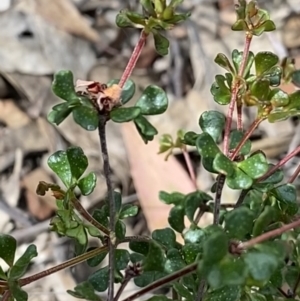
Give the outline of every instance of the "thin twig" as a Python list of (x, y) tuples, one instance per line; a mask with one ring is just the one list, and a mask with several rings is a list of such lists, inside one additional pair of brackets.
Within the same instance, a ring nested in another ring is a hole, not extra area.
[(128, 236), (122, 239), (119, 243), (125, 243), (134, 241), (143, 242), (148, 242), (152, 239), (151, 238), (146, 236), (137, 235), (135, 236)]
[(249, 128), (238, 145), (235, 149), (233, 153), (230, 158), (232, 160), (234, 160), (237, 155), (242, 148), (246, 142), (250, 137), (254, 131), (264, 119), (262, 118), (261, 118), (254, 120), (254, 121)]
[(237, 100), (236, 105), (237, 103), (237, 130), (242, 131), (243, 129), (242, 114), (242, 104), (240, 100)]
[(246, 190), (242, 190), (238, 199), (236, 203), (235, 208), (236, 208), (242, 205), (243, 202), (245, 198), (249, 191), (249, 189), (244, 189)]
[(131, 301), (144, 295), (155, 289), (157, 289), (169, 283), (189, 274), (197, 270), (198, 263), (196, 262), (189, 265), (182, 269), (162, 278), (157, 280), (128, 297), (122, 300), (123, 301)]
[(118, 290), (114, 299), (114, 301), (118, 301), (118, 300), (126, 287), (129, 282), (132, 278), (131, 276), (126, 277), (126, 275), (124, 279), (121, 284), (121, 285)]
[(134, 49), (127, 65), (125, 69), (119, 82), (119, 86), (122, 88), (130, 76), (136, 64), (144, 46), (147, 38), (148, 34), (147, 35), (143, 29), (142, 31), (139, 40)]
[(103, 161), (103, 169), (104, 175), (106, 182), (107, 188), (107, 192), (109, 204), (109, 218), (110, 232), (108, 244), (109, 248), (109, 276), (108, 297), (108, 301), (113, 301), (114, 296), (115, 262), (115, 217), (116, 213), (115, 208), (114, 194), (112, 182), (111, 177), (111, 170), (109, 161), (109, 157), (107, 148), (106, 133), (106, 125), (107, 117), (104, 115), (99, 115), (99, 120), (98, 129), (100, 141), (102, 155)]
[(294, 157), (299, 153), (300, 153), (300, 147), (299, 145), (296, 149), (289, 154), (287, 155), (280, 161), (274, 166), (265, 174), (256, 181), (259, 182), (260, 182), (265, 180), (278, 170), (281, 166), (285, 165), (286, 161), (287, 162)]
[(250, 248), (259, 243), (263, 242), (272, 238), (280, 235), (294, 228), (296, 228), (300, 226), (300, 219), (298, 219), (298, 220), (291, 223), (283, 226), (274, 230), (267, 232), (248, 241), (240, 243), (238, 247), (240, 249), (246, 249)]
[(237, 99), (237, 94), (238, 96), (240, 82), (244, 72), (248, 59), (249, 52), (250, 46), (252, 39), (252, 33), (250, 32), (246, 32), (246, 36), (245, 41), (243, 55), (240, 67), (239, 68), (238, 77), (234, 80), (231, 93), (231, 98), (226, 118), (226, 120), (224, 138), (223, 152), (226, 156), (228, 154), (229, 140), (230, 133), (231, 129), (234, 109)]
[(20, 279), (19, 282), (20, 286), (23, 286), (35, 281), (43, 278), (59, 271), (76, 265), (87, 260), (96, 256), (108, 250), (108, 246), (103, 246), (98, 248), (97, 248), (85, 253), (75, 257), (58, 265), (38, 273), (28, 277)]
[(213, 223), (217, 225), (219, 224), (219, 220), (221, 201), (222, 192), (224, 185), (226, 176), (222, 174), (219, 174), (217, 182), (216, 192), (214, 206), (213, 219)]
[(206, 282), (203, 278), (200, 282), (196, 298), (196, 301), (202, 301), (205, 294)]
[(102, 225), (89, 214), (81, 204), (78, 199), (74, 198), (72, 198), (72, 203), (74, 207), (80, 214), (83, 217), (90, 223), (107, 235), (111, 234), (110, 233), (110, 232), (107, 228)]
[(1, 301), (9, 301), (11, 296), (11, 295), (10, 291), (5, 291), (4, 295), (2, 297)]
[(293, 183), (298, 176), (300, 172), (300, 163), (288, 181), (288, 183)]
[(283, 296), (288, 299), (291, 297), (285, 292), (284, 292), (282, 288), (277, 288), (277, 289), (281, 294)]
[(195, 189), (198, 189), (197, 184), (196, 176), (192, 165), (191, 159), (188, 152), (187, 151), (185, 147), (181, 149), (184, 157), (190, 177)]
[(292, 291), (292, 298), (295, 298), (297, 294), (297, 290), (300, 283), (300, 272), (298, 276), (295, 284)]

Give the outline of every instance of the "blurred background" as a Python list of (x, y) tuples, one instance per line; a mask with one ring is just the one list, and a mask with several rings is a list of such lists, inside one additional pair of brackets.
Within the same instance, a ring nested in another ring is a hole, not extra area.
[[(82, 147), (89, 160), (89, 171), (95, 171), (98, 176), (97, 189), (89, 196), (80, 198), (81, 202), (91, 213), (106, 196), (106, 185), (103, 177), (98, 136), (97, 132), (86, 132), (74, 123), (71, 116), (58, 127), (48, 124), (47, 115), (52, 106), (60, 102), (51, 92), (51, 84), (54, 73), (62, 69), (72, 70), (76, 79), (97, 81), (105, 83), (114, 78), (120, 78), (139, 36), (139, 29), (118, 29), (115, 24), (115, 18), (118, 12), (125, 8), (140, 10), (139, 0), (0, 0), (0, 233), (11, 233), (19, 242), (19, 256), (31, 242), (36, 244), (39, 254), (29, 272), (34, 273), (55, 265), (73, 256), (74, 245), (70, 239), (60, 238), (54, 233), (49, 232), (49, 222), (55, 211), (55, 201), (51, 196), (39, 197), (35, 191), (39, 181), (61, 183), (47, 166), (47, 159), (54, 152), (74, 145)], [(203, 111), (214, 109), (225, 113), (227, 108), (215, 104), (210, 93), (210, 88), (217, 73), (223, 73), (213, 61), (218, 52), (230, 55), (233, 49), (243, 50), (244, 35), (240, 32), (231, 32), (231, 26), (235, 20), (234, 0), (186, 0), (179, 8), (183, 11), (191, 11), (192, 17), (166, 34), (170, 42), (169, 54), (163, 58), (156, 53), (152, 39), (148, 40), (132, 76), (137, 86), (136, 100), (148, 84), (155, 84), (165, 88), (170, 102), (167, 112), (161, 116), (151, 117), (151, 121), (160, 132), (156, 140), (145, 146), (132, 124), (108, 124), (108, 146), (113, 176), (114, 187), (122, 193), (125, 202), (135, 203), (141, 208), (138, 216), (127, 221), (127, 235), (146, 235), (155, 229), (166, 227), (168, 214), (171, 207), (161, 203), (158, 198), (158, 191), (189, 193), (195, 189), (188, 175), (182, 154), (178, 152), (166, 162), (163, 155), (158, 155), (160, 135), (168, 133), (174, 137), (179, 129), (199, 132), (198, 119)], [(257, 3), (268, 10), (278, 30), (253, 39), (251, 51), (273, 51), (281, 58), (292, 55), (300, 69), (300, 0), (262, 0)], [(294, 119), (274, 124), (263, 122), (252, 138), (254, 150), (264, 149), (274, 164), (299, 144), (300, 130), (298, 120)], [(30, 301), (67, 301), (76, 300), (64, 292), (87, 278), (94, 271), (84, 263), (76, 267), (43, 279), (26, 287)], [(215, 179), (201, 168), (199, 156), (192, 147), (189, 152), (197, 177), (197, 188), (208, 192)], [(235, 202), (238, 192), (225, 189), (222, 202)], [(253, 120), (256, 112), (247, 108), (244, 113), (245, 129)], [(295, 170), (297, 158), (285, 167), (287, 178)], [(123, 296), (128, 295), (136, 289), (133, 285), (129, 285)], [(294, 92), (293, 85), (283, 85), (283, 90)], [(205, 216), (202, 223), (208, 223), (211, 216)], [(97, 246), (97, 241), (90, 241), (91, 246)]]

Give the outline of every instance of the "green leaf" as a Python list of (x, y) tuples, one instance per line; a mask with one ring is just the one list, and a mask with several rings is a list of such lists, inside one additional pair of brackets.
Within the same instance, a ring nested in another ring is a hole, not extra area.
[(69, 103), (62, 103), (53, 107), (49, 114), (48, 114), (47, 118), (49, 122), (57, 125), (57, 126), (63, 122), (68, 116), (72, 111), (72, 109), (69, 105)]
[[(87, 260), (88, 265), (91, 267), (95, 267), (101, 263), (107, 255), (108, 253), (108, 251), (104, 251), (103, 253), (99, 254), (94, 257)], [(92, 250), (92, 249), (88, 249), (91, 250)], [(96, 248), (92, 248), (94, 249)]]
[[(234, 150), (238, 145), (243, 138), (244, 137), (244, 133), (241, 131), (237, 130), (233, 130), (232, 132), (231, 130), (229, 141), (229, 150)], [(251, 142), (248, 138), (239, 152), (238, 154), (244, 155), (248, 155), (250, 153), (251, 149)]]
[(236, 239), (241, 240), (245, 238), (245, 235), (252, 233), (253, 221), (255, 217), (253, 212), (248, 207), (242, 206), (241, 206), (225, 214), (225, 230), (229, 233), (230, 237)]
[(165, 258), (163, 249), (162, 248), (158, 243), (152, 240), (149, 243), (149, 250), (147, 255), (143, 263), (143, 267), (144, 271), (158, 271), (163, 272), (166, 258)]
[(229, 72), (234, 74), (235, 72), (235, 71), (232, 66), (229, 60), (225, 54), (219, 53), (216, 57), (214, 61), (217, 64), (221, 67), (225, 69)]
[(237, 163), (237, 166), (243, 171), (250, 177), (253, 179), (257, 179), (262, 176), (266, 173), (269, 167), (265, 157), (262, 153), (258, 153), (242, 161)]
[(128, 13), (126, 12), (128, 11), (125, 10), (121, 11), (118, 15), (117, 13), (116, 20), (117, 21), (115, 21), (118, 27), (123, 28), (131, 27), (135, 27), (135, 26), (129, 19), (126, 14)]
[(201, 160), (204, 168), (208, 171), (211, 172), (216, 173), (216, 172), (213, 167), (213, 162), (217, 154), (220, 153), (220, 150), (216, 144), (211, 136), (207, 133), (201, 133), (198, 137), (196, 141), (196, 146), (198, 151), (201, 156)]
[(96, 209), (96, 211), (95, 209), (92, 215), (93, 218), (105, 227), (108, 228), (109, 224), (108, 222), (108, 218), (106, 212), (104, 210), (100, 209)]
[(277, 268), (279, 264), (279, 260), (277, 259), (275, 254), (269, 250), (262, 251), (254, 250), (249, 250), (243, 257), (244, 260), (248, 267), (250, 274), (255, 281), (263, 282), (266, 283), (271, 277)]
[(115, 266), (116, 270), (124, 270), (127, 266), (129, 262), (130, 258), (130, 255), (128, 251), (124, 249), (118, 249), (116, 250), (115, 251)]
[(133, 120), (139, 116), (141, 112), (141, 109), (137, 107), (120, 107), (122, 108), (117, 108), (113, 109), (110, 113), (110, 116), (111, 120), (117, 123), (121, 123), (128, 122)]
[(86, 176), (80, 179), (78, 183), (78, 186), (82, 194), (86, 196), (92, 193), (93, 192), (96, 185), (97, 179), (96, 175), (93, 171)]
[[(235, 49), (232, 52), (232, 59), (235, 69), (236, 72), (234, 73), (238, 74), (241, 64), (243, 60), (243, 51), (239, 51)], [(250, 50), (249, 52), (247, 62), (242, 76), (245, 77), (248, 75), (253, 64), (254, 60), (254, 55)]]
[(169, 193), (162, 191), (160, 191), (159, 194), (159, 198), (163, 203), (167, 204), (171, 204), (178, 205), (183, 204), (185, 196), (184, 194), (177, 192)]
[(300, 70), (295, 70), (292, 74), (292, 83), (299, 88), (300, 86)]
[(213, 288), (219, 288), (223, 286), (232, 285), (241, 285), (245, 284), (248, 273), (248, 268), (244, 261), (240, 258), (236, 258), (231, 255), (227, 255), (218, 263), (213, 266), (210, 270), (207, 278), (209, 285)]
[(227, 300), (234, 301), (238, 301), (240, 300), (242, 291), (240, 286), (225, 286), (221, 288), (220, 288), (206, 294), (204, 301), (229, 301)]
[(266, 72), (270, 70), (273, 66), (275, 66), (278, 62), (279, 61), (278, 56), (271, 52), (263, 51), (265, 52), (261, 52), (257, 53), (254, 60), (255, 62), (256, 75), (261, 75)]
[[(132, 80), (127, 80), (124, 85), (122, 89), (120, 100), (121, 104), (123, 105), (130, 101), (133, 96), (134, 96), (135, 92), (136, 89), (135, 84)], [(114, 84), (119, 84), (120, 79), (114, 79), (110, 81), (107, 84), (108, 87), (112, 86)]]
[(225, 76), (221, 75), (216, 75), (215, 80), (211, 88), (211, 93), (214, 97), (215, 102), (216, 102), (221, 105), (225, 105), (229, 104), (231, 97), (231, 92), (226, 79)]
[(115, 228), (116, 237), (120, 240), (124, 238), (126, 234), (126, 226), (123, 221), (119, 220), (116, 223), (116, 230)]
[(186, 244), (193, 244), (202, 243), (205, 237), (205, 233), (202, 229), (195, 227), (197, 228), (192, 227), (194, 228), (190, 228), (188, 231), (184, 233), (184, 239)]
[(98, 125), (98, 114), (96, 110), (96, 109), (85, 106), (81, 105), (83, 106), (77, 107), (73, 110), (73, 117), (74, 121), (87, 131), (93, 131), (97, 129)]
[(176, 291), (178, 295), (182, 297), (187, 301), (193, 301), (193, 296), (189, 290), (184, 286), (180, 283), (179, 282), (175, 282), (173, 285), (174, 290)]
[(151, 0), (140, 0), (140, 3), (143, 7), (150, 15), (154, 16), (155, 13), (153, 3)]
[(270, 93), (269, 97), (271, 100), (271, 104), (272, 102), (273, 107), (280, 107), (288, 105), (289, 101), (289, 97), (287, 93), (278, 88), (274, 88)]
[(256, 220), (254, 224), (253, 231), (253, 236), (258, 236), (263, 233), (268, 225), (274, 220), (276, 215), (275, 210), (274, 208), (268, 205), (266, 205), (263, 211)]
[(14, 300), (19, 301), (27, 301), (28, 299), (28, 293), (21, 288), (18, 284), (17, 282), (9, 282), (9, 288)]
[(89, 276), (88, 280), (96, 291), (100, 292), (104, 292), (108, 287), (109, 275), (109, 270), (107, 265), (106, 267), (102, 268), (95, 272), (90, 276)]
[(167, 254), (167, 258), (165, 264), (165, 271), (170, 274), (179, 270), (185, 267), (186, 265), (178, 249), (172, 248), (168, 250)]
[(217, 231), (219, 232), (212, 233), (207, 239), (203, 245), (203, 259), (205, 264), (211, 265), (216, 263), (223, 259), (227, 254), (229, 245), (228, 240), (225, 233), (221, 231)]
[(136, 216), (138, 212), (139, 209), (138, 206), (130, 204), (125, 204), (122, 208), (119, 215), (119, 219), (124, 219), (130, 217)]
[(0, 258), (2, 258), (10, 267), (13, 265), (14, 261), (17, 244), (16, 240), (12, 236), (5, 234), (0, 234)]
[[(275, 173), (274, 173), (266, 179), (260, 182), (261, 183), (267, 184), (268, 183), (272, 184), (276, 184), (282, 181), (284, 177), (283, 171), (281, 169), (277, 169)], [(268, 170), (269, 170), (275, 166), (273, 164), (269, 164)]]
[(185, 228), (184, 220), (185, 210), (183, 206), (177, 205), (170, 210), (168, 218), (169, 225), (176, 231), (180, 233), (182, 233)]
[(185, 133), (184, 138), (182, 142), (187, 145), (195, 146), (196, 141), (198, 137), (198, 134), (194, 132), (190, 131), (190, 132)]
[(148, 254), (149, 250), (149, 242), (145, 242), (131, 241), (129, 244), (129, 248), (133, 251), (146, 256)]
[(153, 33), (154, 38), (155, 48), (158, 54), (162, 56), (164, 56), (168, 54), (169, 44), (169, 42), (167, 38), (162, 35), (158, 32), (154, 32), (156, 33)]
[(161, 114), (165, 112), (168, 106), (168, 99), (166, 94), (163, 89), (155, 85), (149, 85), (143, 92), (141, 96), (138, 100), (135, 106), (140, 108), (141, 110), (141, 114), (146, 115), (154, 115)]
[(153, 231), (152, 236), (153, 239), (161, 244), (168, 249), (172, 248), (176, 246), (176, 237), (175, 233), (172, 229), (168, 228), (163, 228), (165, 229), (158, 229)]
[(152, 141), (153, 140), (155, 135), (158, 133), (155, 127), (153, 127), (151, 123), (143, 116), (138, 116), (134, 121), (136, 127), (140, 135), (146, 144), (148, 141)]
[(191, 223), (194, 219), (194, 215), (196, 211), (196, 210), (209, 201), (213, 199), (211, 196), (201, 191), (196, 191), (186, 195), (185, 200), (185, 213)]
[(225, 116), (221, 113), (217, 111), (207, 111), (203, 113), (202, 113), (199, 120), (199, 125), (203, 132), (209, 133), (216, 143), (219, 140), (225, 125), (225, 120), (226, 122)]
[(213, 169), (218, 172), (225, 175), (230, 176), (234, 173), (235, 163), (234, 163), (226, 156), (222, 153), (218, 153), (214, 159), (213, 164)]
[(154, 271), (144, 271), (142, 275), (134, 278), (134, 282), (136, 286), (140, 287), (144, 287), (163, 277), (167, 275), (168, 274), (164, 272)]
[(183, 246), (182, 251), (183, 257), (186, 263), (186, 264), (190, 264), (194, 262), (199, 254), (202, 253), (202, 249), (201, 244), (197, 243), (191, 243), (189, 242)]
[(70, 295), (76, 298), (84, 299), (90, 301), (101, 301), (103, 300), (99, 296), (95, 294), (94, 289), (90, 282), (86, 281), (77, 285), (74, 289), (74, 291), (68, 290), (67, 291)]
[(66, 236), (77, 239), (80, 245), (86, 245), (87, 241), (87, 234), (85, 229), (83, 225), (81, 224), (79, 224), (79, 225), (73, 228), (73, 227), (66, 230), (65, 235), (66, 233)]
[(263, 78), (259, 78), (253, 82), (250, 89), (251, 93), (251, 97), (255, 97), (256, 101), (256, 102), (269, 100), (268, 99), (268, 97), (270, 93), (270, 87), (269, 89), (270, 83), (269, 79)]
[(29, 245), (26, 250), (23, 254), (16, 262), (12, 267), (9, 272), (9, 279), (12, 280), (16, 280), (20, 278), (25, 274), (30, 263), (32, 259), (38, 255), (37, 251), (36, 250), (36, 246), (34, 245)]
[(253, 32), (254, 35), (259, 36), (264, 32), (268, 32), (273, 31), (277, 28), (276, 27), (273, 21), (269, 20), (267, 20), (264, 22), (259, 26), (254, 29)]
[(0, 267), (0, 279), (3, 280), (7, 280), (7, 276), (5, 272), (3, 270), (1, 266)]
[(68, 70), (62, 70), (54, 74), (54, 79), (52, 85), (52, 89), (56, 96), (57, 96), (62, 99), (67, 101), (71, 101), (79, 99), (79, 96), (76, 94), (74, 86), (74, 81), (72, 72)]
[(132, 23), (141, 25), (145, 25), (145, 17), (142, 15), (138, 13), (131, 11), (127, 11), (126, 14), (127, 17)]
[(68, 189), (72, 185), (79, 179), (86, 169), (88, 165), (88, 161), (81, 148), (79, 147), (71, 147), (64, 151), (58, 151), (51, 155), (48, 160), (48, 164), (51, 169), (55, 172), (65, 185)]

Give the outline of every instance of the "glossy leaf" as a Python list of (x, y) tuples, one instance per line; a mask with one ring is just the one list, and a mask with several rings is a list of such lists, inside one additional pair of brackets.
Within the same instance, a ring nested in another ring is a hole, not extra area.
[(149, 251), (149, 242), (145, 242), (132, 241), (129, 243), (129, 247), (132, 251), (145, 255), (147, 255)]
[(124, 238), (126, 234), (126, 226), (123, 221), (119, 220), (116, 223), (116, 230), (115, 228), (116, 237), (120, 240)]
[[(243, 58), (243, 51), (239, 51), (235, 49), (235, 50), (232, 51), (232, 60), (235, 68), (236, 74), (238, 74)], [(249, 73), (254, 61), (254, 56), (253, 52), (249, 51), (247, 62), (245, 66), (244, 72), (242, 76), (244, 77), (248, 75), (248, 73)]]
[(17, 282), (10, 282), (9, 284), (9, 288), (14, 301), (27, 301), (28, 299), (28, 293), (25, 291), (19, 286)]
[(183, 257), (186, 263), (189, 264), (193, 263), (196, 259), (198, 255), (202, 253), (202, 248), (200, 243), (186, 243), (182, 248)]
[(93, 171), (86, 176), (80, 179), (78, 183), (78, 186), (82, 194), (86, 196), (92, 193), (93, 192), (96, 185), (97, 179), (96, 175)]
[(131, 11), (127, 11), (126, 14), (127, 17), (132, 23), (141, 25), (145, 25), (145, 20), (144, 16), (136, 12)]
[(78, 100), (79, 98), (75, 91), (74, 85), (74, 81), (72, 72), (68, 70), (62, 70), (56, 73), (55, 72), (54, 79), (52, 85), (52, 89), (56, 96), (60, 97), (62, 99), (67, 101), (71, 101)]
[(140, 108), (141, 110), (141, 114), (146, 115), (154, 115), (161, 114), (165, 112), (168, 106), (168, 99), (166, 94), (163, 89), (155, 85), (150, 85), (143, 91), (142, 95), (137, 102), (135, 106)]
[(90, 276), (89, 276), (88, 280), (96, 291), (101, 292), (103, 292), (107, 289), (108, 285), (109, 275), (108, 270), (108, 266), (105, 266), (107, 267), (102, 268), (95, 272)]
[(299, 88), (300, 88), (300, 70), (295, 70), (292, 74), (292, 83)]
[(13, 265), (14, 261), (17, 244), (16, 239), (13, 237), (9, 235), (5, 234), (0, 234), (0, 258), (2, 258), (10, 267)]
[(203, 113), (202, 113), (199, 120), (199, 125), (203, 132), (209, 133), (216, 143), (219, 140), (225, 125), (225, 116), (221, 113), (217, 111), (207, 111)]
[(287, 93), (278, 88), (274, 88), (270, 93), (269, 97), (273, 106), (276, 107), (280, 107), (288, 105), (289, 101), (289, 97)]
[(68, 188), (76, 182), (82, 175), (88, 166), (88, 162), (87, 158), (80, 147), (71, 147), (64, 151), (58, 151), (51, 155), (48, 160), (48, 164), (51, 169), (56, 173), (65, 185)]
[(225, 76), (221, 75), (217, 75), (215, 78), (215, 81), (212, 86), (210, 92), (211, 90), (211, 94), (214, 96), (214, 100), (219, 104), (224, 105), (229, 104), (231, 97), (231, 92), (227, 82)]
[(141, 109), (137, 107), (120, 107), (122, 108), (117, 108), (113, 109), (110, 113), (110, 117), (112, 121), (119, 123), (128, 122), (133, 120), (139, 116), (141, 112)]
[(225, 55), (221, 53), (219, 53), (216, 57), (214, 61), (217, 64), (221, 67), (227, 70), (228, 72), (235, 73), (235, 71), (232, 66), (229, 60), (226, 55)]
[(253, 182), (252, 178), (236, 166), (235, 165), (234, 171), (232, 174), (232, 175), (226, 177), (226, 184), (232, 189), (248, 189), (252, 186)]
[(162, 35), (158, 32), (156, 32), (153, 34), (154, 38), (155, 48), (158, 54), (162, 56), (164, 56), (168, 54), (169, 44), (169, 42), (167, 38)]
[(127, 250), (123, 249), (118, 249), (116, 250), (115, 251), (115, 268), (118, 270), (124, 270), (127, 266), (129, 262), (130, 258), (129, 252)]
[(218, 153), (214, 159), (213, 164), (213, 169), (217, 171), (221, 174), (227, 175), (228, 176), (232, 176), (235, 166), (233, 162), (226, 156), (222, 153)]
[(225, 230), (229, 233), (230, 237), (235, 239), (242, 240), (247, 234), (251, 234), (253, 225), (254, 218), (255, 218), (254, 214), (250, 208), (242, 206), (225, 214)]
[(158, 271), (163, 272), (166, 258), (165, 258), (163, 249), (162, 248), (158, 243), (154, 241), (150, 241), (149, 244), (149, 250), (147, 255), (143, 263), (143, 267), (144, 271)]
[(165, 229), (158, 229), (153, 231), (152, 236), (153, 239), (161, 244), (168, 249), (173, 248), (176, 246), (176, 237), (175, 233), (172, 229), (168, 228), (163, 228)]
[(10, 270), (9, 273), (9, 279), (12, 280), (16, 280), (20, 278), (25, 274), (30, 263), (32, 259), (38, 255), (36, 250), (36, 246), (34, 245), (29, 245), (26, 250), (20, 258), (18, 259)]
[(47, 117), (47, 118), (49, 122), (57, 125), (57, 126), (63, 122), (69, 115), (72, 111), (72, 108), (70, 108), (68, 103), (62, 103), (58, 105), (53, 107), (52, 110), (53, 111), (50, 111)]
[(257, 179), (262, 176), (266, 173), (269, 167), (265, 157), (262, 153), (258, 153), (242, 161), (237, 163), (237, 166), (243, 171), (250, 177), (253, 179)]
[(72, 227), (67, 229), (65, 233), (66, 235), (66, 236), (77, 239), (80, 245), (86, 245), (87, 241), (87, 234), (85, 229), (83, 225), (82, 224), (78, 224), (76, 227)]
[(206, 236), (205, 237), (205, 233), (202, 229), (195, 227), (189, 229), (183, 234), (184, 238), (185, 244), (198, 244), (203, 242)]
[(134, 121), (135, 124), (138, 131), (145, 143), (148, 143), (148, 141), (152, 141), (153, 140), (155, 135), (158, 133), (155, 127), (143, 116), (138, 116)]
[(168, 273), (172, 273), (177, 271), (185, 267), (186, 265), (178, 249), (172, 248), (168, 250), (167, 254), (167, 258), (165, 264), (165, 271)]
[(175, 282), (173, 285), (173, 289), (176, 291), (178, 295), (182, 297), (187, 301), (193, 301), (193, 296), (192, 294), (185, 286), (178, 282)]
[(258, 236), (263, 233), (268, 225), (274, 220), (275, 220), (276, 215), (275, 210), (274, 208), (268, 205), (269, 206), (265, 206), (263, 211), (256, 220), (254, 224), (253, 231), (253, 236)]
[(269, 20), (267, 20), (264, 22), (259, 26), (254, 29), (253, 32), (254, 35), (259, 36), (264, 32), (268, 32), (273, 31), (277, 28), (276, 27), (273, 21)]
[[(234, 150), (238, 145), (243, 138), (244, 137), (244, 133), (242, 131), (236, 130), (232, 130), (230, 134), (229, 141), (229, 150)], [(248, 138), (239, 152), (238, 154), (244, 155), (248, 155), (250, 153), (251, 149), (251, 142)]]
[(168, 218), (169, 225), (176, 231), (180, 233), (185, 229), (184, 219), (185, 211), (184, 206), (177, 205), (170, 210)]
[(192, 131), (185, 133), (184, 138), (182, 142), (187, 145), (195, 146), (196, 141), (198, 137), (198, 134), (194, 132), (190, 132)]
[(168, 204), (180, 205), (181, 204), (184, 202), (185, 195), (181, 193), (177, 192), (169, 193), (162, 191), (160, 191), (159, 194), (159, 198), (163, 203)]
[(270, 93), (270, 87), (269, 89), (270, 83), (271, 82), (267, 79), (263, 78), (259, 78), (255, 81), (254, 81), (250, 88), (251, 92), (251, 97), (255, 97), (257, 102), (260, 101), (264, 101), (268, 100), (268, 97)]
[(241, 297), (242, 290), (240, 286), (226, 286), (221, 288), (220, 288), (206, 294), (204, 301), (229, 301), (227, 300), (234, 301), (239, 301)]
[(125, 10), (117, 14), (116, 19), (116, 23), (118, 27), (122, 28), (126, 28), (130, 27), (131, 28), (136, 26), (131, 22), (127, 16), (127, 11)]
[(84, 299), (90, 301), (102, 301), (102, 299), (97, 295), (96, 294), (93, 287), (90, 282), (86, 281), (77, 285), (74, 289), (74, 291), (68, 290), (67, 291), (70, 295), (76, 298)]
[(144, 271), (142, 275), (134, 278), (134, 282), (136, 286), (140, 287), (144, 287), (163, 277), (167, 275), (167, 273), (166, 272), (152, 271)]
[(136, 216), (139, 210), (138, 206), (130, 204), (125, 204), (122, 208), (119, 215), (119, 219), (124, 219), (130, 217)]
[(105, 227), (108, 228), (109, 222), (108, 224), (108, 219), (107, 215), (104, 211), (104, 210), (97, 209), (93, 211), (92, 217), (95, 219), (101, 224)]
[(269, 70), (278, 63), (279, 59), (278, 58), (274, 53), (265, 51), (266, 52), (260, 52), (255, 55), (255, 60), (254, 58), (255, 64), (256, 74), (259, 75), (261, 75)]
[(90, 108), (86, 106), (79, 106), (81, 107), (76, 107), (73, 111), (73, 117), (74, 121), (87, 131), (93, 131), (97, 129), (98, 125), (98, 115), (97, 111), (93, 108)]
[(235, 258), (230, 255), (225, 256), (220, 262), (212, 266), (208, 274), (207, 279), (209, 285), (213, 288), (218, 288), (223, 287), (229, 285), (241, 285), (245, 284), (248, 274), (248, 268), (244, 261), (240, 258)]
[(216, 156), (220, 151), (218, 147), (211, 136), (209, 134), (205, 133), (201, 133), (198, 137), (196, 142), (196, 146), (198, 151), (201, 156), (201, 160), (204, 168), (209, 171), (212, 172), (216, 173), (216, 172), (213, 167), (213, 162)]
[(196, 210), (209, 201), (213, 198), (209, 195), (201, 191), (196, 191), (186, 195), (185, 200), (185, 213), (188, 218), (191, 221), (189, 222), (193, 222), (194, 218), (194, 213), (195, 215)]

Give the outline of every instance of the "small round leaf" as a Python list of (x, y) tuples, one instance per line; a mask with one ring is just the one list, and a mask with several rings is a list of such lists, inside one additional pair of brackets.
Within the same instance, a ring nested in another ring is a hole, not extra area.
[(2, 258), (10, 267), (13, 265), (14, 261), (17, 244), (16, 240), (12, 236), (5, 234), (0, 234), (0, 258)]
[(113, 109), (110, 113), (110, 116), (111, 120), (117, 123), (120, 123), (127, 122), (131, 121), (139, 116), (141, 112), (141, 109), (137, 107), (120, 107), (122, 108), (117, 108)]

